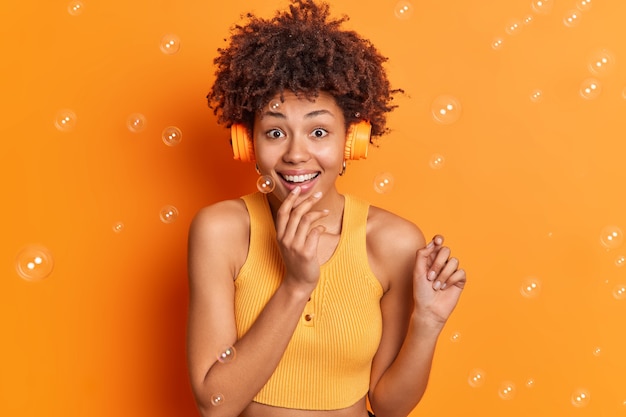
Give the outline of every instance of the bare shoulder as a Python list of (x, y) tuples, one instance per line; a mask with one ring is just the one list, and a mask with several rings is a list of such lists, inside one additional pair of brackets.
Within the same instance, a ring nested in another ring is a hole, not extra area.
[(240, 199), (233, 199), (218, 202), (200, 209), (194, 217), (190, 229), (190, 233), (209, 233), (223, 229), (228, 229), (239, 226), (243, 228), (247, 228), (249, 223), (249, 219), (245, 203)]
[(384, 209), (371, 205), (369, 213), (367, 227), (367, 239), (377, 247), (380, 246), (380, 250), (394, 252), (399, 249), (406, 249), (414, 252), (423, 246), (425, 242), (423, 234), (419, 227), (412, 222)]
[(189, 229), (189, 257), (190, 267), (195, 264), (200, 265), (208, 261), (229, 269), (229, 274), (235, 274), (243, 263), (247, 254), (248, 246), (250, 220), (245, 204), (242, 199), (235, 199), (218, 202), (203, 208), (194, 216)]
[(391, 280), (399, 276), (405, 276), (412, 270), (417, 250), (425, 245), (424, 235), (418, 226), (412, 222), (384, 209), (371, 205), (369, 212), (367, 224), (367, 244), (370, 267), (386, 289), (389, 285)]

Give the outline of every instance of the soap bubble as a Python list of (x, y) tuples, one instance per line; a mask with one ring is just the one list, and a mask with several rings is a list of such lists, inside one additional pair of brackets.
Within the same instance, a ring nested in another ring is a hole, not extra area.
[(270, 111), (278, 111), (282, 104), (282, 101), (279, 99), (273, 99), (269, 102), (268, 106)]
[(593, 350), (593, 355), (597, 357), (601, 356), (602, 352), (602, 351), (601, 347), (595, 347)]
[(54, 124), (57, 129), (62, 132), (68, 132), (72, 131), (75, 127), (77, 122), (77, 117), (75, 113), (71, 110), (67, 109), (63, 109), (58, 111), (55, 117)]
[(519, 33), (520, 33), (522, 27), (522, 23), (516, 19), (515, 20), (511, 20), (506, 26), (505, 28), (505, 32), (510, 35), (515, 35)]
[(502, 49), (504, 42), (504, 41), (501, 37), (497, 37), (493, 39), (491, 43), (491, 48), (495, 50), (499, 50)]
[(116, 233), (120, 233), (124, 230), (124, 226), (125, 227), (123, 222), (115, 222), (113, 226), (113, 231)]
[(624, 238), (623, 234), (620, 228), (614, 225), (610, 225), (603, 228), (600, 234), (600, 241), (601, 245), (608, 249), (614, 249), (619, 247), (622, 245)]
[(534, 387), (536, 383), (534, 378), (528, 378), (525, 383), (525, 386), (528, 388), (532, 388)]
[(130, 131), (134, 133), (138, 133), (144, 131), (147, 125), (146, 119), (144, 115), (140, 113), (132, 113), (127, 119), (127, 127)]
[(450, 95), (440, 95), (432, 101), (431, 108), (432, 115), (435, 121), (441, 124), (447, 125), (452, 124), (459, 120), (462, 108), (460, 102), (454, 97)]
[(539, 295), (541, 288), (541, 282), (537, 278), (533, 277), (529, 277), (524, 280), (521, 286), (520, 291), (523, 296), (527, 298), (535, 298)]
[(533, 0), (531, 3), (531, 9), (535, 12), (541, 14), (548, 14), (551, 12), (554, 5), (554, 0)]
[(471, 387), (476, 388), (483, 386), (485, 382), (485, 374), (483, 370), (479, 369), (473, 369), (469, 374), (468, 378), (468, 382)]
[(160, 42), (160, 49), (164, 54), (169, 55), (176, 54), (180, 49), (180, 41), (179, 37), (173, 34), (168, 34), (163, 36)]
[(175, 206), (169, 205), (165, 205), (167, 206), (162, 207), (160, 211), (160, 218), (163, 223), (170, 224), (174, 222), (178, 217), (178, 210)]
[(580, 21), (581, 17), (581, 12), (578, 10), (573, 9), (567, 12), (564, 17), (563, 20), (564, 25), (568, 27), (574, 27), (578, 25)]
[(537, 103), (542, 101), (543, 99), (543, 94), (542, 90), (538, 89), (536, 89), (531, 92), (530, 97), (531, 102)]
[(451, 341), (456, 343), (457, 342), (461, 339), (461, 334), (458, 332), (454, 332), (450, 337), (450, 339)]
[(234, 347), (232, 346), (228, 346), (223, 349), (219, 352), (217, 356), (217, 360), (221, 363), (229, 363), (233, 361), (235, 359), (236, 355), (236, 351)]
[(579, 10), (583, 11), (587, 11), (591, 9), (592, 4), (592, 0), (578, 0), (576, 6)]
[(596, 99), (600, 94), (602, 90), (600, 82), (594, 78), (586, 78), (581, 84), (579, 92), (582, 97), (588, 100)]
[(615, 59), (614, 54), (610, 51), (606, 49), (600, 49), (593, 52), (590, 57), (588, 61), (588, 68), (594, 75), (601, 76), (607, 75), (612, 72), (612, 71), (615, 66)]
[(218, 406), (224, 403), (224, 397), (222, 394), (218, 393), (211, 395), (211, 404), (214, 406)]
[(257, 189), (262, 193), (267, 194), (272, 192), (275, 188), (275, 182), (273, 178), (269, 175), (261, 175), (257, 180)]
[(74, 0), (69, 3), (68, 7), (68, 11), (70, 15), (74, 16), (78, 16), (83, 13), (84, 5), (81, 1), (75, 0)]
[(382, 194), (385, 193), (389, 193), (393, 188), (394, 182), (394, 178), (389, 172), (384, 172), (377, 175), (374, 179), (374, 188), (377, 192)]
[(571, 403), (576, 407), (584, 407), (588, 405), (591, 399), (590, 394), (586, 389), (579, 388), (574, 391), (571, 396)]
[(410, 19), (414, 12), (414, 7), (411, 2), (403, 0), (397, 2), (394, 8), (394, 15), (400, 20), (406, 20)]
[(31, 245), (22, 249), (17, 255), (15, 264), (16, 270), (20, 277), (29, 281), (39, 281), (49, 276), (53, 270), (54, 264), (53, 257), (48, 249), (39, 245)]
[(626, 284), (619, 284), (614, 287), (613, 292), (613, 297), (617, 300), (622, 300), (626, 299)]
[(432, 155), (429, 162), (429, 166), (433, 169), (440, 169), (444, 167), (445, 163), (445, 158), (441, 155), (437, 154), (433, 154), (435, 155)]
[(504, 381), (500, 386), (498, 390), (498, 394), (501, 399), (506, 400), (510, 400), (514, 398), (516, 393), (516, 387), (514, 383), (509, 381)]
[(625, 265), (626, 263), (626, 256), (622, 255), (619, 255), (615, 260), (615, 264), (617, 267), (621, 267)]
[(175, 146), (179, 144), (182, 139), (182, 134), (181, 130), (177, 127), (173, 126), (169, 126), (164, 129), (162, 133), (162, 139), (164, 143), (168, 146)]
[(526, 15), (528, 16), (524, 17), (523, 22), (525, 25), (529, 25), (534, 22), (534, 16), (532, 15)]

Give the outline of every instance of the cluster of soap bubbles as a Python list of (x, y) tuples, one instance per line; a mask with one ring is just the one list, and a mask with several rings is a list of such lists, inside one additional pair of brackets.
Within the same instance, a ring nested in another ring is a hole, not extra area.
[[(574, 407), (581, 408), (589, 405), (591, 398), (590, 392), (585, 388), (580, 387), (573, 390), (570, 397), (570, 402)], [(507, 380), (500, 383), (497, 390), (498, 396), (503, 400), (511, 400), (516, 397), (517, 389), (515, 382)], [(479, 368), (475, 368), (469, 372), (467, 380), (468, 384), (473, 388), (480, 388), (484, 386), (486, 382), (486, 375), (485, 371)], [(531, 389), (535, 387), (536, 383), (534, 378), (531, 377), (526, 380), (524, 384), (526, 388)]]
[(593, 0), (578, 0), (576, 3), (576, 7), (571, 9), (566, 12), (563, 18), (563, 24), (567, 27), (576, 27), (580, 22), (583, 12), (586, 12), (590, 10), (592, 5)]
[(527, 15), (522, 18), (511, 18), (504, 26), (505, 36), (497, 36), (491, 40), (491, 48), (495, 50), (502, 50), (506, 42), (506, 36), (516, 36), (522, 32), (524, 27), (531, 25), (535, 20), (535, 14), (540, 15), (546, 15), (550, 13), (554, 5), (554, 0), (532, 0), (530, 7), (531, 11)]
[[(219, 351), (217, 355), (217, 359), (219, 363), (226, 364), (231, 363), (235, 359), (236, 355), (236, 349), (232, 346), (228, 346), (223, 349)], [(223, 404), (225, 400), (223, 393), (216, 393), (211, 396), (211, 404), (214, 406), (219, 406)]]
[(589, 56), (587, 62), (587, 68), (591, 76), (582, 81), (579, 92), (582, 97), (589, 100), (595, 99), (600, 96), (602, 89), (602, 85), (600, 78), (610, 75), (614, 70), (616, 61), (613, 52), (605, 48), (600, 48), (593, 51)]
[[(532, 0), (530, 6), (530, 13), (521, 19), (514, 18), (509, 20), (504, 27), (504, 32), (510, 36), (514, 36), (520, 33), (523, 27), (531, 24), (535, 19), (535, 15), (549, 15), (552, 11), (554, 7), (554, 0)], [(566, 27), (573, 27), (578, 26), (583, 13), (591, 10), (592, 0), (578, 0), (575, 7), (567, 11), (562, 19), (563, 23)], [(499, 36), (492, 39), (491, 48), (495, 50), (501, 50), (505, 44), (505, 37)]]

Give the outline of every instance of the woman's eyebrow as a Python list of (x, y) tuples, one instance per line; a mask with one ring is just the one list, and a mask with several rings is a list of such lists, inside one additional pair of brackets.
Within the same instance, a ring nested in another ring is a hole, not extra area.
[[(306, 119), (310, 119), (321, 115), (329, 115), (334, 118), (335, 116), (333, 113), (328, 110), (322, 109), (318, 110), (315, 110), (308, 113), (304, 115), (305, 120)], [(286, 119), (286, 116), (282, 113), (269, 110), (263, 113), (262, 112), (262, 117), (264, 117), (268, 116), (282, 119)]]

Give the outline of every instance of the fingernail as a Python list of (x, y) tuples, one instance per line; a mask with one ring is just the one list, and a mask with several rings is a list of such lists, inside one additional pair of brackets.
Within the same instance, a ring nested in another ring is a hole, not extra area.
[(439, 281), (435, 281), (434, 286), (433, 285), (434, 290), (439, 290), (441, 287), (441, 282)]
[(313, 196), (314, 198), (318, 198), (322, 196), (322, 193), (323, 192), (319, 191), (313, 194)]
[(446, 287), (447, 286), (446, 283), (443, 283), (441, 286), (441, 290), (444, 290)]
[(300, 190), (300, 186), (295, 187), (291, 192), (294, 194), (297, 194)]
[(430, 241), (427, 246), (427, 248), (432, 248), (434, 246), (434, 242), (432, 241)]
[(435, 278), (436, 274), (435, 271), (430, 271), (427, 276), (427, 278), (430, 282), (431, 281)]

